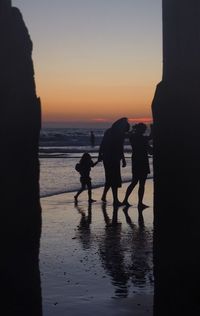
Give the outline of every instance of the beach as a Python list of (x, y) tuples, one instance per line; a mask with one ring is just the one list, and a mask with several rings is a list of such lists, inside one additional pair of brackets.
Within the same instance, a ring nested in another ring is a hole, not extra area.
[[(137, 203), (137, 187), (128, 201), (133, 205), (127, 209), (123, 207), (113, 210), (111, 193), (108, 194), (108, 200), (106, 204), (101, 202), (102, 186), (93, 190), (93, 199), (98, 200), (89, 207), (86, 192), (81, 194), (78, 204), (74, 205), (74, 191), (42, 198), (42, 232), (40, 252), (40, 267), (42, 290), (42, 299), (44, 316), (62, 316), (67, 315), (74, 316), (95, 315), (116, 316), (120, 315), (151, 316), (153, 305), (153, 268), (152, 249), (153, 227), (153, 211), (152, 207), (153, 191), (153, 179), (147, 179), (144, 201), (149, 207), (144, 210), (142, 215), (138, 216)], [(123, 184), (119, 192), (119, 199), (123, 200), (127, 184)]]

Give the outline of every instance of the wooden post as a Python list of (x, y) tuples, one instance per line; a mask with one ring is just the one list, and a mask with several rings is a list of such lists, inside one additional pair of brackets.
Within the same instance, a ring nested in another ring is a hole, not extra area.
[(199, 0), (163, 0), (163, 78), (157, 87), (152, 105), (154, 124), (153, 132), (154, 136), (154, 250), (155, 284), (154, 316), (161, 316), (187, 313), (195, 315), (199, 314), (200, 308), (200, 255), (199, 251), (200, 237), (200, 208), (199, 204), (200, 190), (200, 130), (199, 126), (200, 116), (200, 7)]
[(38, 260), (41, 225), (41, 211), (39, 197), (39, 171), (38, 148), (39, 136), (41, 120), (40, 107), (40, 101), (36, 94), (33, 65), (31, 56), (32, 52), (32, 43), (20, 11), (16, 8), (11, 8), (11, 1), (0, 0), (0, 108), (0, 146), (1, 150), (0, 161), (1, 213), (1, 239), (2, 243), (1, 252), (2, 257), (1, 262), (3, 266), (1, 269), (1, 284), (3, 296), (2, 301), (5, 305), (6, 315), (27, 315), (42, 316), (39, 268)]

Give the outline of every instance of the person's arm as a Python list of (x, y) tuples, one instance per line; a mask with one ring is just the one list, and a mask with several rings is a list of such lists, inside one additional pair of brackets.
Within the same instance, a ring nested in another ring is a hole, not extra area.
[(102, 146), (102, 142), (99, 149), (98, 159), (98, 163), (99, 162), (103, 160), (103, 155)]
[(124, 154), (124, 138), (121, 145), (121, 154), (122, 166), (123, 168), (126, 167), (126, 162)]
[(97, 165), (99, 161), (98, 159), (96, 162), (95, 161), (94, 163), (92, 159), (91, 161), (91, 167), (93, 167)]

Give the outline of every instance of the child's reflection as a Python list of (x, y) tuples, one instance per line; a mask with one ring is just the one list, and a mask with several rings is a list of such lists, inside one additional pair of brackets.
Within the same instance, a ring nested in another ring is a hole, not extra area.
[(84, 250), (89, 249), (91, 246), (91, 242), (92, 242), (90, 225), (92, 222), (92, 204), (88, 204), (88, 211), (87, 216), (85, 210), (77, 204), (75, 204), (75, 207), (81, 216), (80, 222), (78, 226), (78, 236), (80, 241), (82, 245)]

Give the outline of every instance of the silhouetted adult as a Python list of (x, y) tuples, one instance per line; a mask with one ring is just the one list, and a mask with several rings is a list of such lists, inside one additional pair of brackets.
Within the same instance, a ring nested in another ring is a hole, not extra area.
[(150, 136), (146, 136), (142, 135), (145, 133), (147, 126), (143, 123), (139, 123), (134, 127), (135, 131), (135, 132), (130, 133), (129, 137), (132, 148), (132, 171), (133, 175), (131, 184), (128, 186), (124, 200), (122, 203), (128, 205), (128, 199), (134, 188), (137, 184), (139, 181), (138, 198), (138, 209), (142, 209), (146, 207), (148, 207), (147, 206), (143, 204), (143, 199), (145, 188), (145, 184), (147, 177), (148, 173), (150, 173), (148, 154), (152, 152), (152, 148), (149, 144), (149, 141), (152, 137), (150, 132)]
[(122, 166), (125, 167), (126, 163), (124, 156), (123, 147), (125, 135), (129, 130), (129, 124), (127, 118), (122, 118), (113, 123), (113, 124), (105, 133), (101, 143), (99, 152), (99, 156), (98, 160), (103, 161), (105, 172), (105, 184), (103, 193), (102, 197), (102, 201), (106, 202), (106, 195), (110, 187), (112, 189), (113, 199), (113, 205), (121, 205), (118, 199), (118, 188), (121, 187), (122, 182), (121, 178), (120, 163), (122, 160)]

